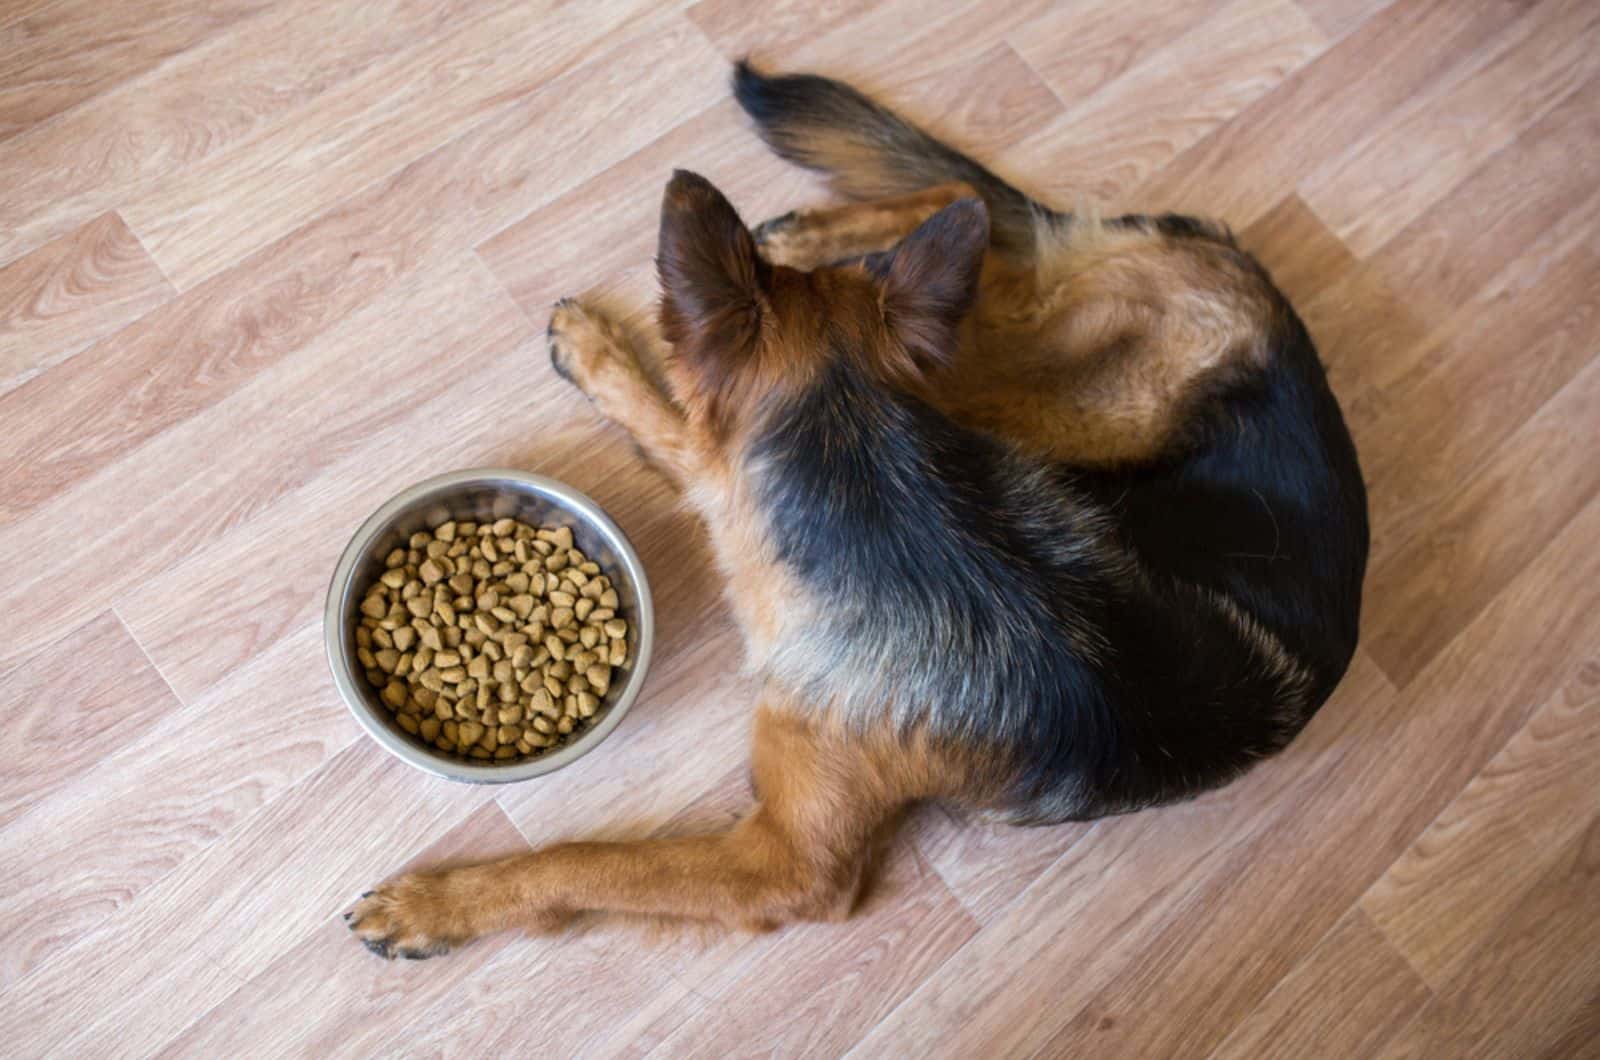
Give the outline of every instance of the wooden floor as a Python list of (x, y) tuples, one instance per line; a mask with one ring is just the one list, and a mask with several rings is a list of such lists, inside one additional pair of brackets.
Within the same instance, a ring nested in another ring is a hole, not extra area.
[[(20, 0), (0, 6), (0, 926), (0, 1051), (10, 1056), (626, 1055), (1567, 1057), (1600, 1055), (1600, 102), (1600, 4), (1588, 0), (1128, 0), (1081, 3), (886, 0), (521, 3), (510, 0)], [(1010, 832), (923, 810), (895, 844), (858, 919), (760, 936), (653, 936), (615, 926), (557, 939), (492, 938), (441, 961), (385, 964), (350, 941), (338, 917), (355, 893), (404, 866), (512, 852), (555, 839), (715, 827), (741, 810), (750, 690), (700, 532), (630, 449), (549, 371), (541, 333), (555, 298), (587, 291), (632, 314), (647, 312), (658, 193), (673, 165), (707, 173), (753, 221), (820, 197), (816, 183), (766, 156), (727, 97), (728, 59), (748, 53), (770, 67), (849, 77), (1062, 206), (1179, 209), (1225, 217), (1291, 293), (1319, 343), (1361, 448), (1375, 519), (1363, 646), (1343, 686), (1294, 746), (1240, 783), (1191, 804), (1090, 825)], [(393, 491), (443, 469), (493, 464), (550, 472), (595, 495), (633, 537), (655, 582), (661, 640), (645, 695), (603, 750), (553, 778), (507, 789), (456, 786), (418, 776), (366, 740), (335, 697), (320, 650), (320, 600), (337, 555), (360, 520)]]

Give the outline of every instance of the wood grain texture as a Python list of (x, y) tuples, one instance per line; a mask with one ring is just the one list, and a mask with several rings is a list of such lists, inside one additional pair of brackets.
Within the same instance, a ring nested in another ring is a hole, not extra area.
[[(618, 56), (599, 57), (417, 161), (135, 323), (112, 343), (103, 342), (0, 398), (0, 419), (10, 424), (12, 445), (0, 453), (0, 524), (38, 506), (179, 420), (224, 398), (262, 370), (440, 254), (455, 254), (635, 150), (691, 111), (683, 74), (700, 60), (680, 33), (651, 36), (645, 53), (635, 44), (621, 50), (633, 60), (651, 59), (616, 82), (595, 83), (600, 71), (614, 69)], [(615, 137), (571, 137), (569, 128), (617, 122), (622, 114), (629, 120)], [(712, 85), (687, 90), (715, 95)], [(529, 153), (528, 143), (545, 145), (538, 154)]]
[(328, 675), (309, 664), (321, 646), (317, 631), (310, 629), (238, 670), (212, 693), (174, 711), (89, 772), (41, 797), (0, 832), (0, 937), (4, 942), (0, 982), (10, 998), (17, 982), (52, 966), (62, 975), (76, 963), (65, 952), (85, 936), (102, 930), (154, 883), (159, 882), (357, 739), (360, 729), (333, 699)]
[(174, 289), (118, 215), (109, 212), (76, 231), (0, 269), (0, 392), (7, 391), (131, 321), (136, 320), (170, 297)]
[(1238, 226), (1251, 223), (1324, 162), (1367, 136), (1378, 122), (1475, 49), (1489, 45), (1522, 13), (1520, 5), (1504, 0), (1464, 6), (1448, 0), (1399, 0), (1284, 80), (1280, 84), (1128, 193), (1128, 205), (1153, 209), (1180, 209), (1222, 216)]
[[(1441, 500), (1455, 490), (1588, 363), (1600, 314), (1600, 261), (1590, 244), (1600, 227), (1599, 194), (1540, 238), (1528, 252), (1508, 262), (1495, 279), (1419, 342), (1380, 358), (1360, 358), (1360, 379), (1347, 403), (1347, 415), (1358, 434), (1382, 439), (1364, 463), (1382, 553), (1394, 554), (1426, 527)], [(1493, 402), (1474, 399), (1485, 392), (1495, 394)]]
[[(1431, 1056), (1496, 1057), (1523, 1053), (1535, 1055), (1567, 1038), (1565, 1023), (1585, 1019), (1593, 1026), (1592, 1008), (1600, 983), (1600, 818), (1591, 818), (1586, 827), (1557, 850), (1554, 862), (1503, 921), (1483, 938), (1472, 962), (1440, 988), (1414, 1021), (1375, 1055), (1386, 1058)], [(1578, 1044), (1592, 1055), (1594, 1041)]]
[(0, 69), (6, 72), (0, 87), (0, 142), (198, 43), (269, 5), (270, 0), (229, 0), (198, 7), (189, 0), (154, 0), (138, 4), (51, 3), (0, 26)]
[(1075, 5), (1058, 5), (1022, 26), (1014, 35), (1019, 52), (1068, 106), (1077, 104), (1203, 24), (1207, 18), (1226, 8), (1225, 0), (1182, 0), (1166, 3), (1142, 0), (1106, 9)]
[(1288, 0), (1235, 0), (1166, 46), (1152, 49), (1141, 61), (1085, 98), (1071, 101), (1066, 112), (1042, 131), (1011, 146), (997, 159), (1009, 172), (1038, 173), (1036, 186), (1066, 206), (1084, 195), (1102, 201), (1118, 200), (1174, 157), (1196, 143), (1323, 50), (1326, 43), (1319, 30)]
[(1543, 541), (1525, 529), (1532, 525), (1551, 530), (1564, 526), (1600, 488), (1600, 467), (1585, 452), (1600, 420), (1600, 362), (1594, 362), (1548, 402), (1474, 474), (1431, 510), (1426, 525), (1405, 546), (1376, 549), (1372, 575), (1390, 590), (1379, 606), (1368, 610), (1367, 648), (1395, 681), (1408, 682), (1539, 552)]
[(1476, 943), (1522, 903), (1524, 895), (1549, 866), (1550, 860), (1600, 809), (1600, 662), (1582, 665), (1553, 698), (1545, 703), (1362, 899), (1362, 908), (1409, 964), (1437, 986), (1463, 965)]
[[(159, 186), (186, 167), (234, 146), (414, 40), (431, 36), (475, 5), (465, 0), (364, 0), (360, 3), (329, 4), (311, 0), (281, 0), (255, 16), (170, 59), (126, 83), (14, 138), (0, 154), (0, 261), (9, 260)], [(136, 14), (139, 5), (113, 5)], [(65, 0), (71, 6), (89, 7), (78, 0)]]
[(106, 611), (0, 676), (0, 713), (7, 721), (0, 733), (0, 829), (36, 802), (92, 770), (96, 764), (182, 706), (116, 614)]
[(1590, 102), (1600, 87), (1600, 78), (1591, 78), (1532, 124), (1513, 143), (1495, 155), (1434, 204), (1368, 260), (1411, 299), (1446, 311), (1473, 297), (1509, 257), (1518, 254), (1592, 192), (1600, 178), (1600, 114)]
[[(0, 1031), (9, 1055), (1160, 1056), (1588, 1056), (1600, 1040), (1595, 888), (1600, 488), (1589, 458), (1600, 429), (1600, 166), (1594, 7), (1574, 0), (1211, 0), (938, 4), (925, 0), (552, 2), (39, 0), (0, 16), (0, 714)], [(552, 300), (580, 292), (649, 329), (659, 194), (674, 166), (708, 174), (752, 222), (827, 198), (820, 181), (771, 157), (727, 94), (727, 59), (747, 53), (766, 68), (840, 75), (1064, 208), (1085, 200), (1221, 215), (1285, 288), (1315, 338), (1362, 452), (1375, 527), (1362, 645), (1343, 684), (1294, 745), (1231, 787), (1159, 812), (1046, 829), (1001, 828), (949, 807), (919, 806), (883, 851), (857, 918), (754, 936), (593, 922), (554, 937), (486, 939), (444, 960), (386, 965), (351, 943), (337, 917), (354, 895), (405, 866), (510, 853), (551, 841), (703, 832), (729, 826), (746, 808), (750, 708), (756, 697), (704, 538), (671, 489), (550, 370), (541, 332)], [(520, 466), (571, 481), (615, 516), (652, 574), (659, 637), (648, 686), (602, 750), (539, 782), (499, 789), (446, 786), (384, 757), (339, 704), (321, 656), (320, 600), (337, 554), (366, 513), (425, 474), (472, 465)]]
[(1358, 28), (1371, 17), (1392, 4), (1395, 0), (1297, 0), (1297, 4), (1310, 15), (1328, 37), (1336, 39), (1342, 37)]
[(1441, 81), (1436, 90), (1417, 96), (1355, 150), (1314, 172), (1300, 186), (1301, 195), (1351, 250), (1360, 255), (1371, 254), (1481, 163), (1514, 141), (1527, 127), (1589, 81), (1600, 68), (1600, 50), (1591, 46), (1600, 30), (1600, 9), (1581, 0), (1539, 6), (1511, 27), (1504, 40), (1470, 57), (1466, 69)]
[[(1311, 1055), (1366, 1056), (1394, 1035), (1432, 995), (1426, 985), (1358, 908), (1347, 913), (1308, 957), (1287, 976), (1211, 1056), (1217, 1060), (1263, 1060), (1268, 1057), (1290, 1060)], [(1339, 1004), (1328, 1004), (1330, 998), (1339, 998)]]
[[(670, 13), (639, 15), (623, 4), (556, 7), (537, 14), (521, 4), (477, 10), (437, 37), (388, 58), (284, 118), (256, 138), (197, 165), (124, 208), (124, 216), (178, 287), (186, 290), (266, 242), (291, 231), (343, 199), (501, 110), (523, 100), (563, 73), (606, 50), (627, 52), (632, 41), (674, 41), (677, 62), (708, 61), (713, 53)], [(708, 98), (703, 82), (684, 80), (672, 89), (694, 100)]]
[[(324, 923), (247, 978), (181, 1035), (162, 1047), (161, 1056), (211, 1058), (228, 1052), (232, 1044), (247, 1041), (274, 1055), (356, 1056), (373, 1055), (374, 1048), (433, 1000), (450, 996), (481, 974), (492, 957), (515, 939), (508, 937), (486, 940), (447, 965), (399, 961), (374, 969), (363, 953), (338, 944), (348, 932), (338, 917), (329, 914)], [(492, 800), (468, 812), (464, 819), (432, 843), (392, 867), (393, 871), (464, 863), (526, 852), (529, 845)]]
[[(104, 921), (59, 958), (40, 967), (9, 1002), (0, 1022), (13, 1042), (25, 1027), (33, 1041), (56, 1042), (67, 1052), (109, 1044), (135, 1054), (154, 1051), (235, 991), (237, 983), (326, 922), (342, 902), (393, 867), (392, 849), (421, 849), (439, 840), (469, 810), (489, 799), (486, 790), (466, 788), (433, 778), (420, 782), (412, 770), (365, 741), (351, 747), (306, 779), (297, 799), (273, 801), (245, 825), (171, 873), (130, 902), (128, 912), (141, 926), (133, 932)], [(162, 976), (149, 974), (154, 954), (180, 955), (194, 966), (208, 966), (224, 972), (195, 978), (183, 995), (174, 995)], [(407, 810), (402, 815), (383, 812), (403, 797)], [(89, 993), (81, 988), (87, 970), (99, 988)]]

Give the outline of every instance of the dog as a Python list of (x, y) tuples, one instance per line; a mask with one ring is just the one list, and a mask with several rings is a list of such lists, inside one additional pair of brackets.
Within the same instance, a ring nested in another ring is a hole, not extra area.
[(782, 158), (826, 174), (846, 205), (791, 213), (749, 230), (721, 192), (693, 173), (675, 172), (664, 193), (659, 238), (661, 381), (617, 324), (571, 299), (554, 308), (548, 332), (553, 366), (629, 435), (704, 518), (761, 693), (753, 724), (753, 809), (726, 834), (628, 843), (566, 843), (493, 864), (403, 876), (365, 895), (346, 919), (366, 946), (385, 957), (429, 957), (489, 931), (554, 928), (580, 912), (616, 912), (691, 919), (758, 931), (799, 919), (841, 919), (853, 909), (873, 841), (913, 802), (941, 799), (1014, 824), (1045, 824), (1141, 810), (1222, 785), (1292, 741), (1338, 684), (1355, 650), (1368, 536), (1365, 492), (1354, 447), (1307, 330), (1265, 272), (1219, 224), (1174, 214), (1095, 220), (1053, 210), (846, 85), (817, 76), (766, 76), (739, 64), (734, 93), (764, 139)]

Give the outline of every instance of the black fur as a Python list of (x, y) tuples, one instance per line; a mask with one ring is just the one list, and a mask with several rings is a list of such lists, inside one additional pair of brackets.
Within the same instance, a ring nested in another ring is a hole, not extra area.
[[(840, 603), (832, 618), (840, 647), (889, 641), (903, 646), (879, 675), (883, 695), (940, 687), (948, 693), (917, 716), (901, 718), (955, 738), (995, 744), (1022, 767), (1010, 805), (1018, 820), (1043, 821), (1098, 816), (1180, 798), (1226, 781), (1290, 740), (1316, 706), (1295, 697), (1183, 572), (1127, 543), (1128, 511), (1142, 510), (1146, 476), (1084, 476), (1068, 468), (1041, 468), (981, 434), (957, 425), (917, 399), (868, 380), (850, 351), (839, 351), (819, 385), (776, 415), (753, 452), (770, 525), (782, 557), (817, 593)], [(1237, 577), (1307, 623), (1301, 569), (1249, 561)], [(1349, 654), (1342, 650), (1317, 679), (1331, 689)], [(1129, 492), (1115, 509), (1099, 498), (1116, 489)], [(1282, 411), (1270, 400), (1248, 400), (1269, 416)]]

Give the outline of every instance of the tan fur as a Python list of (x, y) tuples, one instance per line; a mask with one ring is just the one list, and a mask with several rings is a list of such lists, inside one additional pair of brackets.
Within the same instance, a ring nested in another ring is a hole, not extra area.
[(590, 311), (569, 299), (555, 307), (547, 331), (553, 363), (570, 378), (583, 381), (581, 387), (602, 414), (629, 432), (650, 460), (682, 488), (706, 474), (711, 448), (695, 445), (685, 435), (684, 417), (667, 394), (660, 391), (650, 380), (633, 345), (618, 325), (602, 314)]
[[(1091, 218), (1055, 227), (1043, 221), (1035, 235), (1036, 260), (1025, 265), (993, 253), (985, 261), (980, 297), (952, 371), (929, 380), (927, 396), (947, 414), (1055, 459), (1089, 466), (1148, 461), (1175, 444), (1181, 424), (1208, 382), (1262, 365), (1262, 341), (1274, 308), (1262, 282), (1224, 240), (1171, 238), (1148, 226), (1109, 226)], [(803, 212), (772, 227), (758, 245), (772, 260), (811, 268), (891, 248), (930, 215), (971, 189), (957, 182), (912, 195)]]
[(930, 397), (950, 415), (1058, 460), (1087, 465), (1139, 462), (1159, 456), (1177, 441), (1195, 399), (1211, 381), (1263, 366), (1266, 333), (1273, 309), (1265, 287), (1230, 247), (1206, 240), (1169, 238), (1153, 230), (1074, 224), (1040, 239), (1038, 264), (1024, 271), (993, 256), (987, 262), (978, 307), (953, 371), (935, 381)]
[(762, 226), (755, 234), (761, 252), (771, 263), (807, 270), (861, 256), (890, 247), (944, 207), (960, 199), (975, 196), (973, 189), (965, 183), (949, 183), (895, 198), (857, 204), (798, 211)]
[(875, 838), (911, 801), (971, 789), (986, 769), (969, 753), (936, 747), (921, 738), (847, 732), (823, 718), (778, 701), (766, 705), (756, 716), (752, 768), (758, 803), (735, 828), (717, 835), (626, 843), (567, 843), (491, 864), (401, 877), (364, 897), (351, 914), (353, 932), (394, 954), (427, 956), (483, 934), (514, 928), (536, 931), (556, 929), (577, 913), (592, 910), (689, 918), (760, 931), (796, 919), (843, 919), (855, 904)]

